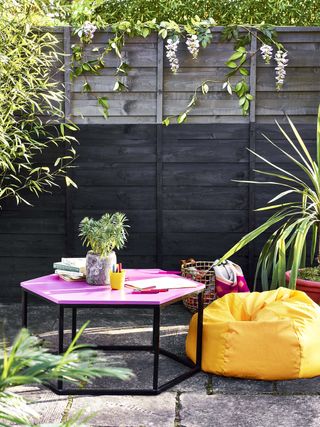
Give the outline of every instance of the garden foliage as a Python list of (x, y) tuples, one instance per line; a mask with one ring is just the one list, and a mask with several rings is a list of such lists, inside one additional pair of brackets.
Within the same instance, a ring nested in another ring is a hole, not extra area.
[(76, 0), (72, 2), (64, 1), (64, 10), (73, 11), (72, 15), (74, 20), (88, 19), (88, 14), (94, 11), (100, 16), (101, 24), (111, 24), (125, 20), (135, 22), (140, 21), (144, 22), (154, 19), (158, 22), (171, 20), (184, 25), (197, 15), (202, 19), (213, 18), (218, 25), (243, 24), (258, 24), (265, 22), (275, 25), (284, 26), (290, 25), (301, 26), (320, 25), (320, 10), (318, 0), (244, 0), (194, 0), (190, 1), (180, 0), (98, 0), (94, 1), (86, 0)]
[(64, 96), (63, 85), (55, 78), (60, 69), (63, 55), (57, 51), (58, 40), (54, 33), (40, 29), (34, 23), (41, 24), (41, 16), (45, 17), (46, 9), (45, 4), (39, 0), (2, 0), (0, 4), (0, 81), (1, 85), (0, 104), (0, 202), (9, 197), (14, 197), (17, 203), (24, 202), (29, 204), (30, 192), (38, 195), (56, 185), (57, 178), (65, 177), (68, 185), (74, 183), (66, 176), (75, 156), (74, 137), (67, 134), (66, 130), (76, 130), (75, 126), (70, 123), (65, 123), (63, 108)]
[(277, 144), (265, 136), (266, 140), (277, 150), (279, 155), (283, 155), (290, 161), (291, 165), (298, 168), (298, 173), (293, 172), (291, 167), (285, 167), (280, 163), (275, 163), (250, 149), (252, 154), (262, 161), (268, 169), (254, 170), (257, 176), (261, 176), (262, 180), (245, 181), (241, 182), (263, 186), (272, 186), (279, 189), (279, 193), (270, 199), (266, 206), (257, 209), (257, 211), (274, 213), (261, 225), (247, 234), (222, 257), (221, 261), (226, 260), (265, 232), (270, 232), (263, 247), (258, 260), (256, 270), (256, 281), (259, 273), (261, 277), (262, 290), (275, 289), (280, 286), (286, 286), (285, 277), (285, 271), (291, 269), (289, 288), (295, 289), (299, 268), (306, 266), (307, 254), (307, 246), (310, 245), (310, 256), (311, 262), (315, 259), (320, 266), (320, 106), (318, 110), (316, 156), (313, 158), (297, 129), (288, 117), (291, 133), (289, 133), (277, 123), (278, 128), (285, 140), (285, 144)]
[[(65, 353), (61, 355), (55, 355), (48, 352), (41, 343), (40, 339), (29, 334), (26, 329), (22, 329), (10, 349), (5, 342), (0, 342), (0, 426), (22, 425), (27, 426), (34, 425), (39, 416), (32, 408), (17, 389), (11, 387), (35, 384), (42, 384), (61, 379), (79, 386), (89, 382), (94, 378), (109, 377), (114, 377), (124, 380), (130, 379), (133, 375), (131, 371), (125, 368), (105, 366), (105, 361), (100, 360), (96, 351), (77, 343), (87, 324), (85, 324), (79, 331)], [(84, 419), (80, 413), (74, 417), (58, 425), (66, 427), (85, 425)]]

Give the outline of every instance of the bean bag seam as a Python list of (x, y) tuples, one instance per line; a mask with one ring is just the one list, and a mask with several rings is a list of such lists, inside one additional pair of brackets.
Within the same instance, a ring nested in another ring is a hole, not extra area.
[(299, 348), (300, 358), (298, 370), (297, 378), (301, 378), (301, 374), (302, 360), (302, 347), (300, 338), (297, 330), (296, 323), (293, 319), (292, 324), (293, 322), (293, 329), (296, 336), (299, 344)]
[(222, 374), (226, 376), (228, 360), (227, 354), (227, 350), (230, 350), (230, 342), (228, 338), (230, 337), (231, 333), (230, 322), (227, 323), (228, 328), (224, 335), (224, 340), (223, 355), (223, 359)]

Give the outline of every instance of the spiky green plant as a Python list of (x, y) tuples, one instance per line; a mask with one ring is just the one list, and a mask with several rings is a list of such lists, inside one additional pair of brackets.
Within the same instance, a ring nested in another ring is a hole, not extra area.
[[(264, 245), (259, 257), (256, 270), (255, 285), (260, 272), (262, 290), (274, 289), (280, 286), (286, 286), (285, 275), (286, 270), (291, 269), (290, 281), (288, 287), (294, 290), (298, 273), (298, 269), (305, 266), (308, 239), (310, 235), (310, 251), (312, 261), (315, 257), (319, 265), (320, 261), (320, 107), (319, 105), (317, 124), (317, 141), (316, 146), (317, 150), (316, 159), (313, 159), (297, 129), (288, 117), (288, 121), (295, 137), (295, 142), (276, 121), (279, 128), (293, 154), (273, 142), (265, 135), (266, 140), (281, 153), (287, 157), (302, 173), (301, 177), (279, 166), (253, 151), (249, 150), (269, 167), (273, 168), (273, 172), (269, 171), (255, 170), (256, 173), (271, 177), (269, 181), (242, 181), (250, 184), (278, 186), (282, 187), (281, 192), (271, 199), (265, 207), (257, 209), (257, 211), (276, 211), (271, 217), (257, 228), (246, 235), (220, 259), (224, 261), (266, 231), (273, 227), (272, 233)], [(288, 196), (294, 196), (297, 201), (283, 201)]]
[(113, 214), (106, 213), (98, 220), (86, 217), (80, 222), (79, 229), (80, 230), (79, 235), (82, 238), (83, 242), (86, 246), (91, 247), (94, 253), (103, 257), (107, 256), (115, 249), (119, 249), (123, 248), (127, 240), (128, 233), (126, 228), (130, 227), (126, 224), (127, 220), (126, 215), (120, 212), (117, 212)]
[[(25, 399), (8, 388), (10, 387), (28, 384), (40, 384), (59, 379), (78, 384), (89, 382), (94, 378), (107, 376), (127, 380), (132, 377), (132, 372), (126, 368), (114, 367), (105, 367), (98, 357), (97, 352), (77, 343), (80, 336), (87, 325), (86, 323), (79, 331), (65, 353), (61, 355), (54, 355), (44, 348), (38, 338), (29, 334), (26, 329), (21, 329), (10, 350), (4, 341), (0, 354), (0, 426), (23, 425), (33, 425), (32, 418), (38, 418), (38, 414), (28, 405)], [(80, 425), (80, 415), (74, 419), (66, 421), (65, 426)]]

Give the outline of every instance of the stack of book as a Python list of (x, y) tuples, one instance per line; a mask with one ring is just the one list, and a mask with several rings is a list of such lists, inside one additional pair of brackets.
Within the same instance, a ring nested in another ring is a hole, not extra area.
[(81, 280), (85, 279), (86, 273), (86, 258), (61, 258), (61, 261), (53, 263), (53, 266), (55, 274), (59, 275), (62, 279), (70, 281), (74, 281)]

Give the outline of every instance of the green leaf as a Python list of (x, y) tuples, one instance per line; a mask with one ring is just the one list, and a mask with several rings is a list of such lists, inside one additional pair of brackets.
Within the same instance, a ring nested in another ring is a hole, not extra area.
[(187, 113), (186, 112), (182, 113), (182, 114), (178, 116), (177, 121), (178, 124), (182, 124), (187, 118)]
[(242, 67), (240, 68), (239, 69), (240, 74), (244, 76), (248, 76), (249, 75), (249, 71), (246, 69)]
[(201, 86), (201, 89), (203, 94), (207, 94), (209, 90), (209, 86), (205, 83), (204, 82)]
[(90, 85), (86, 80), (83, 84), (82, 89), (83, 92), (86, 93), (91, 92), (92, 90), (92, 89)]
[(288, 216), (288, 214), (285, 210), (282, 214), (275, 214), (259, 227), (247, 234), (237, 243), (225, 254), (220, 258), (219, 262), (222, 262), (226, 260), (245, 246), (268, 229), (275, 224), (278, 223)]
[(243, 106), (244, 105), (246, 101), (246, 97), (241, 97), (239, 100), (239, 106)]
[(227, 61), (226, 64), (228, 67), (233, 69), (237, 68), (237, 64), (233, 61)]
[(312, 228), (311, 241), (311, 245), (310, 256), (311, 262), (312, 264), (315, 258), (317, 246), (317, 242), (318, 234), (319, 224), (313, 224)]
[(164, 39), (167, 37), (168, 33), (166, 29), (164, 28), (163, 28), (159, 31), (159, 35)]
[(320, 170), (320, 103), (318, 107), (317, 124), (317, 135), (316, 139), (317, 143), (317, 162), (318, 170)]
[(242, 88), (243, 87), (243, 83), (244, 82), (240, 81), (235, 85), (234, 90), (235, 92), (239, 92)]
[(234, 61), (239, 59), (243, 57), (244, 52), (239, 49), (238, 49), (229, 57), (228, 61)]
[(99, 105), (100, 105), (105, 108), (109, 108), (108, 98), (106, 97), (99, 97), (98, 100)]
[(278, 250), (278, 256), (279, 258), (277, 266), (278, 280), (277, 287), (280, 286), (285, 287), (286, 283), (285, 282), (286, 262), (286, 247), (285, 240), (281, 237), (280, 237), (277, 242)]
[(290, 280), (289, 284), (289, 288), (295, 289), (296, 285), (296, 281), (299, 267), (300, 267), (303, 250), (305, 244), (306, 236), (308, 232), (310, 227), (313, 225), (314, 221), (307, 218), (301, 222), (296, 231), (296, 236), (294, 246), (294, 250), (293, 263), (291, 267)]
[(170, 120), (168, 116), (167, 118), (165, 118), (162, 122), (163, 125), (168, 126), (169, 126), (170, 122)]
[(72, 186), (75, 188), (78, 188), (76, 184), (70, 177), (66, 176), (65, 175), (65, 180), (67, 187)]

